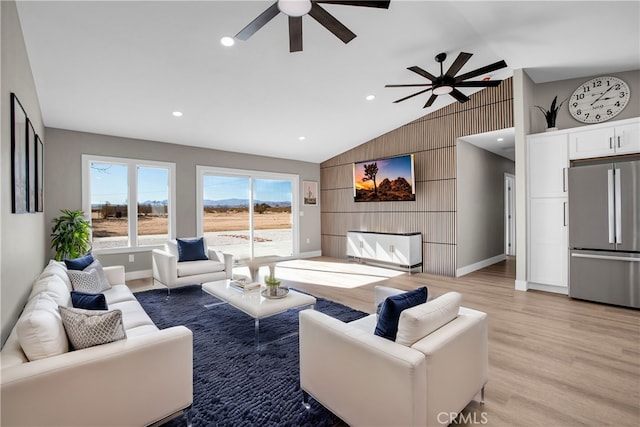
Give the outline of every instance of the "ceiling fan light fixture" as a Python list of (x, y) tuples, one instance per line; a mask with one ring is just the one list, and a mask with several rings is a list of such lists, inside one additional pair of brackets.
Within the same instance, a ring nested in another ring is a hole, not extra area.
[(312, 4), (310, 0), (278, 0), (277, 4), (280, 11), (286, 15), (292, 17), (300, 17), (308, 14), (312, 7)]
[(433, 94), (438, 95), (443, 95), (448, 94), (452, 92), (454, 88), (451, 86), (445, 84), (440, 86), (433, 89)]
[(226, 47), (230, 47), (234, 45), (235, 44), (235, 40), (233, 37), (227, 36), (223, 36), (220, 41), (222, 45)]

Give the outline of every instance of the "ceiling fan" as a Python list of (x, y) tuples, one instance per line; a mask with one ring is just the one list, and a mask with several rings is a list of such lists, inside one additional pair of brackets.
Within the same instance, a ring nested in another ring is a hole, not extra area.
[(346, 44), (357, 36), (322, 7), (320, 3), (381, 8), (388, 9), (390, 1), (374, 0), (365, 1), (361, 0), (278, 0), (239, 32), (234, 38), (245, 41), (281, 12), (288, 16), (289, 26), (289, 32), (290, 52), (303, 51), (302, 40), (302, 17), (308, 14)]
[(446, 73), (443, 73), (443, 63), (447, 57), (446, 53), (440, 53), (435, 56), (435, 61), (440, 63), (440, 76), (437, 77), (417, 66), (408, 67), (407, 69), (416, 73), (426, 78), (432, 82), (428, 84), (409, 84), (385, 85), (385, 87), (427, 87), (427, 88), (406, 97), (394, 101), (394, 103), (398, 103), (431, 90), (432, 94), (426, 103), (423, 108), (431, 106), (439, 95), (449, 94), (462, 104), (470, 99), (456, 88), (494, 87), (498, 86), (502, 80), (465, 81), (466, 80), (472, 78), (503, 68), (507, 66), (506, 62), (502, 60), (466, 73), (458, 76), (456, 75), (472, 56), (472, 53), (461, 52), (449, 68)]

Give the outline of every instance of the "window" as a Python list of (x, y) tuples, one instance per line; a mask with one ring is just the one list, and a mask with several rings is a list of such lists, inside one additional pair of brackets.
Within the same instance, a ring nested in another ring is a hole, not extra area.
[(94, 251), (113, 252), (139, 247), (162, 245), (168, 238), (173, 237), (175, 228), (175, 218), (173, 204), (175, 197), (175, 163), (170, 163), (83, 155), (83, 207), (85, 212), (89, 212), (92, 224), (92, 247)]
[(298, 252), (298, 175), (197, 166), (198, 184), (198, 229), (210, 245), (233, 255), (234, 259), (239, 260), (271, 255), (290, 256)]

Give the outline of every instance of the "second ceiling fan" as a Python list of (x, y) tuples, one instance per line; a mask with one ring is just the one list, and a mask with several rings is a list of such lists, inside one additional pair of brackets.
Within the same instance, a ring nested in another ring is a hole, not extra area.
[(456, 88), (469, 88), (492, 87), (498, 86), (503, 80), (494, 80), (466, 81), (466, 80), (507, 67), (506, 61), (502, 60), (466, 73), (458, 76), (456, 75), (472, 56), (472, 53), (461, 52), (448, 69), (446, 73), (443, 73), (443, 63), (447, 57), (446, 53), (441, 53), (436, 55), (435, 59), (440, 65), (440, 76), (437, 77), (417, 66), (408, 67), (407, 69), (431, 81), (431, 83), (425, 84), (401, 84), (385, 85), (385, 87), (427, 87), (425, 89), (403, 98), (394, 101), (395, 104), (429, 91), (433, 91), (423, 108), (430, 107), (439, 95), (449, 94), (462, 104), (470, 99)]
[(290, 52), (303, 51), (302, 34), (302, 17), (308, 14), (346, 44), (357, 36), (319, 4), (330, 4), (380, 8), (388, 9), (391, 0), (383, 1), (371, 0), (367, 1), (359, 0), (278, 0), (239, 32), (234, 38), (246, 41), (255, 33), (281, 12), (288, 16)]

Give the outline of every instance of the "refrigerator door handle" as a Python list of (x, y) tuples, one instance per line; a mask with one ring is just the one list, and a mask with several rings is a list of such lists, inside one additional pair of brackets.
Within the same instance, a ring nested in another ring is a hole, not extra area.
[(614, 186), (615, 184), (615, 240), (617, 244), (622, 243), (622, 219), (621, 186), (621, 173), (620, 169), (615, 169), (614, 175), (615, 181)]
[(613, 256), (607, 256), (587, 254), (576, 253), (572, 253), (571, 256), (577, 258), (587, 258), (592, 259), (611, 260), (620, 261), (633, 262), (640, 262), (640, 258), (629, 257)]
[(614, 245), (615, 241), (615, 218), (614, 197), (615, 199), (614, 190), (614, 173), (613, 169), (607, 169), (608, 181), (607, 191), (608, 195), (608, 201), (607, 205), (608, 209), (608, 242)]

